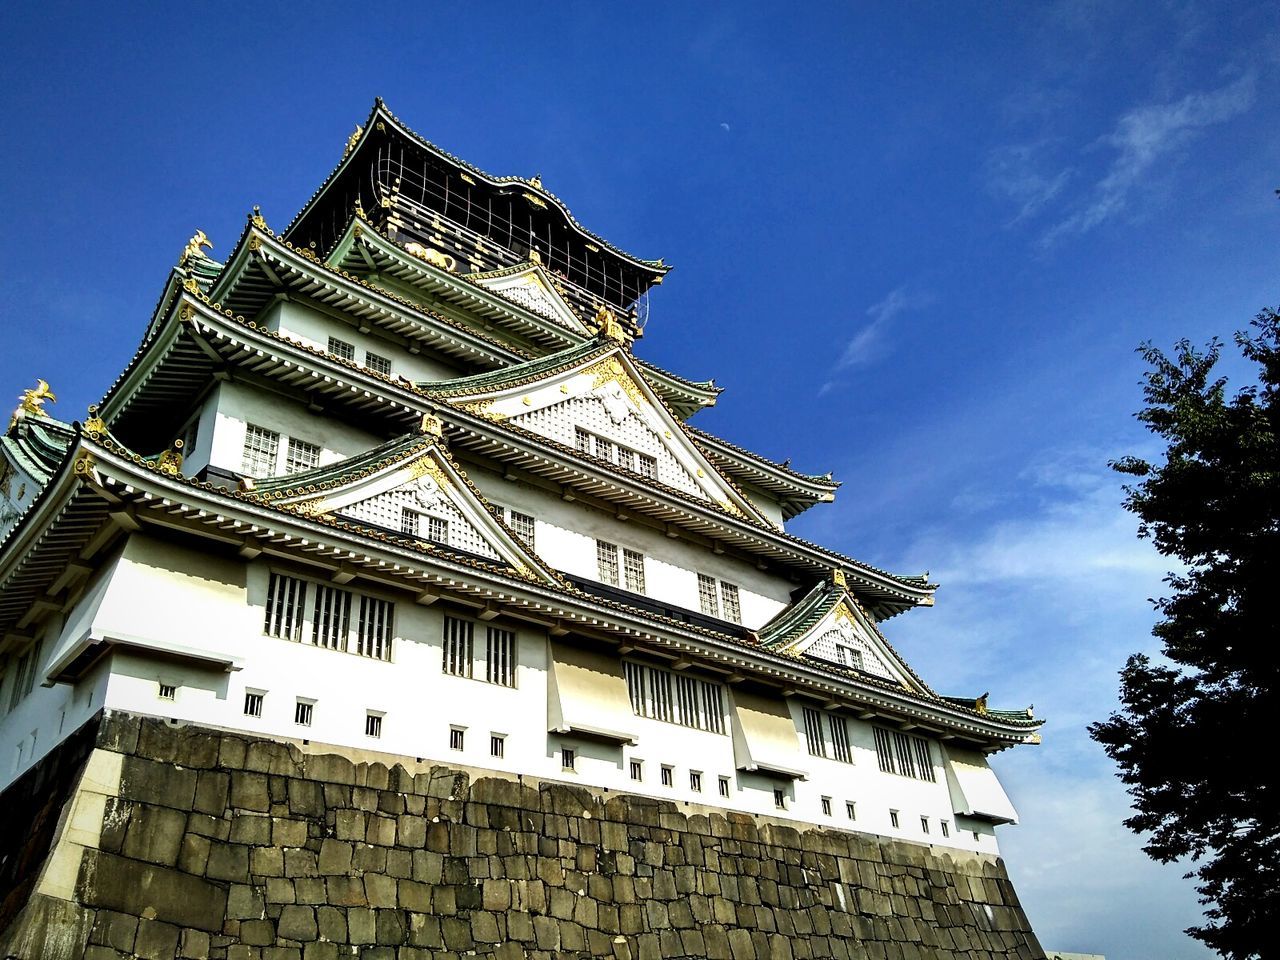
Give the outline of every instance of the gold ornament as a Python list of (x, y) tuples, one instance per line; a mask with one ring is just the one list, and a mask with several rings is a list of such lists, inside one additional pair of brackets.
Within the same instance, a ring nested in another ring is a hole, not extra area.
[(188, 242), (181, 255), (178, 266), (183, 267), (190, 258), (204, 258), (202, 248), (206, 247), (212, 250), (213, 246), (203, 230), (197, 230)]

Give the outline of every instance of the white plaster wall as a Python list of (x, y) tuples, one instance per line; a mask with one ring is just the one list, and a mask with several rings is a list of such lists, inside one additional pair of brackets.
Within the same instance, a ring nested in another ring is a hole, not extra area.
[(626, 521), (578, 501), (569, 502), (549, 491), (518, 481), (505, 481), (500, 475), (468, 464), (465, 468), (469, 477), (491, 502), (535, 517), (535, 541), (537, 553), (554, 568), (593, 580), (598, 578), (596, 539), (602, 539), (643, 553), (646, 558), (646, 595), (693, 611), (700, 611), (697, 577), (699, 571), (739, 586), (743, 624), (753, 630), (767, 622), (788, 604), (796, 584), (758, 569), (755, 565), (726, 555), (718, 555), (702, 545), (666, 536), (663, 532), (636, 521)]
[[(492, 624), (515, 630), (518, 640), (517, 683), (511, 688), (444, 674), (441, 664), (445, 601), (421, 607), (405, 596), (357, 581), (347, 588), (395, 602), (392, 659), (388, 662), (313, 646), (305, 632), (302, 643), (263, 635), (264, 605), (272, 563), (221, 558), (137, 536), (123, 550), (97, 617), (119, 634), (217, 650), (242, 662), (242, 669), (229, 671), (123, 647), (77, 685), (38, 688), (0, 721), (0, 785), (8, 782), (101, 706), (272, 736), (296, 738), (531, 775), (776, 816), (773, 787), (785, 788), (787, 817), (940, 845), (996, 852), (990, 826), (954, 816), (936, 744), (932, 745), (936, 781), (932, 783), (879, 772), (871, 724), (846, 717), (855, 762), (848, 764), (809, 755), (803, 741), (800, 701), (789, 703), (796, 731), (794, 767), (806, 771), (809, 779), (793, 782), (736, 772), (732, 738), (633, 715), (628, 700), (615, 705), (626, 729), (639, 735), (635, 746), (615, 746), (547, 732), (547, 637), (541, 628), (499, 618)], [(293, 712), (298, 698), (314, 701), (312, 726), (297, 726)], [(476, 675), (482, 678), (486, 623), (475, 621)], [(384, 714), (381, 738), (365, 736), (365, 715), (370, 709)], [(244, 715), (246, 691), (264, 694), (262, 717)], [(490, 756), (490, 734), (506, 735), (504, 758)], [(573, 771), (562, 769), (561, 750), (568, 745), (578, 753)], [(464, 749), (450, 749), (450, 728), (465, 729)], [(643, 780), (631, 781), (629, 766), (632, 758), (643, 761)], [(158, 697), (161, 682), (178, 687), (173, 700)], [(728, 801), (717, 794), (720, 776), (731, 778)], [(673, 786), (661, 786), (660, 768), (673, 766)], [(689, 772), (703, 773), (701, 792), (691, 790)], [(856, 802), (857, 820), (847, 820), (845, 802)], [(821, 812), (821, 797), (832, 797), (832, 815)], [(951, 838), (940, 837), (942, 819), (952, 822)], [(59, 617), (47, 629), (50, 639), (63, 629)], [(899, 827), (889, 825), (889, 810), (899, 810)], [(928, 836), (919, 825), (922, 814), (931, 820)], [(45, 664), (53, 657), (54, 644), (47, 638)], [(0, 707), (7, 706), (8, 678)]]
[(267, 309), (259, 322), (267, 328), (325, 352), (328, 348), (328, 338), (332, 336), (355, 345), (355, 363), (364, 365), (366, 353), (370, 351), (392, 362), (391, 377), (404, 377), (413, 381), (433, 381), (454, 378), (465, 374), (460, 367), (439, 357), (422, 353), (414, 354), (401, 342), (380, 336), (377, 328), (370, 328), (369, 333), (361, 333), (357, 327), (303, 304), (283, 300)]
[(321, 446), (320, 464), (325, 465), (359, 454), (380, 443), (383, 439), (320, 413), (312, 413), (305, 404), (276, 394), (268, 394), (251, 386), (233, 381), (221, 384), (210, 405), (214, 412), (212, 429), (208, 431), (210, 447), (208, 464), (239, 473), (242, 467), (246, 423), (251, 423), (280, 433), (280, 472), (283, 472), (283, 454), (287, 447), (287, 438), (293, 437)]

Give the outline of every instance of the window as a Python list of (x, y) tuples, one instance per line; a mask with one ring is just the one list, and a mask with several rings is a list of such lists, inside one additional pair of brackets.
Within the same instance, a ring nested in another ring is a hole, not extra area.
[(437, 543), (449, 545), (449, 525), (446, 519), (434, 516), (427, 516), (427, 527), (426, 536), (428, 540)]
[(383, 714), (370, 711), (367, 711), (365, 725), (365, 735), (372, 738), (380, 738), (383, 727)]
[(715, 579), (705, 574), (698, 573), (698, 583), (700, 608), (703, 613), (708, 615), (718, 617), (719, 611)]
[(570, 771), (575, 770), (576, 754), (574, 748), (563, 747), (561, 753), (562, 769)]
[(328, 337), (328, 353), (348, 361), (354, 361), (355, 353), (354, 345), (350, 343), (334, 337)]
[(495, 734), (491, 734), (490, 741), (490, 748), (491, 756), (497, 758), (503, 758), (505, 754), (505, 735)]
[(899, 811), (891, 809), (889, 812), (890, 822), (891, 827), (895, 828), (899, 828)]
[(361, 595), (359, 617), (357, 625), (357, 653), (362, 656), (383, 660), (390, 660), (393, 606), (390, 602)]
[(444, 619), (443, 652), (443, 673), (470, 678), (473, 673), (473, 623), (447, 616)]
[(822, 729), (822, 717), (818, 711), (808, 707), (802, 707), (804, 729), (809, 755), (821, 757), (826, 757), (826, 749)]
[(944, 820), (940, 820), (940, 825), (941, 835), (945, 838), (950, 837), (950, 825), (948, 820), (942, 819)]
[(352, 594), (347, 590), (316, 583), (313, 607), (312, 626), (312, 643), (317, 646), (335, 650), (346, 650), (349, 629)]
[(253, 477), (269, 476), (275, 472), (276, 468), (280, 434), (252, 424), (247, 424), (242, 459), (242, 472)]
[(625, 583), (627, 589), (639, 593), (645, 593), (645, 577), (644, 556), (639, 552), (624, 548), (623, 552)]
[(268, 636), (297, 641), (301, 639), (307, 590), (307, 583), (299, 579), (271, 572), (267, 598), (264, 631)]
[(532, 550), (535, 546), (535, 520), (533, 516), (517, 512), (513, 510), (510, 512), (511, 526), (513, 531), (520, 540)]
[(450, 749), (458, 751), (463, 751), (465, 746), (465, 728), (451, 727), (449, 738), (449, 743)]
[(12, 711), (25, 696), (31, 692), (40, 663), (43, 639), (28, 647), (26, 651), (19, 659), (14, 675), (14, 684), (10, 697), (8, 709)]
[(930, 834), (930, 827), (928, 818), (925, 816), (921, 816), (920, 820), (922, 832), (925, 834)]
[(935, 774), (932, 764), (928, 740), (896, 731), (892, 731), (876, 726), (874, 732), (878, 760), (881, 771), (928, 781), (935, 782)]
[(618, 555), (618, 549), (616, 545), (597, 539), (597, 553), (598, 577), (604, 583), (617, 586), (619, 582)]
[(665, 787), (672, 787), (674, 783), (674, 767), (667, 765), (661, 766), (661, 784)]
[(853, 757), (846, 719), (840, 716), (830, 715), (828, 719), (832, 742), (834, 759), (844, 763), (853, 763)]
[(291, 474), (313, 469), (319, 465), (320, 446), (293, 438), (289, 438), (287, 446), (285, 473)]
[(786, 798), (784, 790), (780, 788), (775, 788), (773, 792), (775, 807), (777, 809), (784, 809), (786, 808), (785, 804)]
[(262, 713), (264, 698), (265, 694), (260, 692), (246, 692), (244, 700), (244, 707), (243, 711), (245, 716), (260, 718)]
[(312, 724), (314, 702), (300, 699), (295, 702), (295, 712), (294, 721), (296, 725), (310, 727)]
[(821, 810), (823, 815), (830, 817), (832, 814), (832, 801), (830, 796), (822, 796), (820, 802)]
[(652, 479), (656, 479), (656, 459), (652, 456), (614, 442), (580, 428), (575, 428), (575, 444), (577, 451), (615, 464), (624, 470)]
[(852, 821), (856, 820), (856, 804), (852, 801), (846, 801), (845, 807), (847, 818)]
[(160, 682), (158, 685), (158, 695), (160, 699), (169, 700), (171, 701), (176, 699), (176, 686), (171, 684)]
[(701, 792), (702, 788), (702, 776), (701, 772), (695, 771), (690, 771), (690, 790), (693, 792)]
[(734, 623), (741, 623), (741, 613), (739, 589), (737, 585), (723, 582), (720, 585), (723, 614), (723, 618)]
[(720, 734), (724, 733), (724, 715), (722, 689), (720, 685), (672, 671), (624, 660), (624, 671), (633, 710), (637, 715)]
[(486, 666), (486, 678), (488, 682), (514, 688), (516, 676), (515, 667), (516, 635), (513, 631), (492, 627), (487, 629)]
[(630, 780), (640, 782), (643, 780), (643, 768), (642, 761), (633, 759), (630, 762)]
[(843, 665), (859, 670), (864, 670), (864, 664), (862, 651), (852, 647), (838, 644), (836, 648), (839, 662)]
[(391, 375), (392, 365), (389, 359), (370, 352), (366, 352), (365, 357), (365, 367), (372, 371), (388, 377)]
[(419, 520), (420, 514), (416, 511), (409, 508), (402, 508), (400, 530), (404, 533), (415, 537), (419, 535)]
[(980, 836), (979, 831), (974, 830), (972, 834), (974, 842), (980, 842)]
[(723, 777), (719, 777), (719, 795), (724, 798), (730, 798), (730, 781), (728, 777)]

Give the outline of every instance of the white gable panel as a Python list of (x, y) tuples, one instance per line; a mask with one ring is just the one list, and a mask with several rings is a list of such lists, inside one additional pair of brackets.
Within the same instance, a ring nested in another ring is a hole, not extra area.
[(417, 537), (427, 540), (429, 518), (434, 517), (447, 522), (447, 540), (442, 542), (449, 547), (493, 559), (499, 559), (499, 554), (481, 531), (445, 496), (438, 483), (429, 476), (423, 476), (397, 488), (342, 507), (337, 515), (393, 531), (401, 531), (405, 512), (416, 518)]
[[(828, 629), (819, 634), (816, 640), (805, 650), (807, 654), (826, 661), (844, 666), (851, 666), (888, 679), (896, 679), (891, 672), (878, 652), (848, 620), (840, 619)], [(841, 647), (855, 653), (851, 663), (849, 654), (842, 652)]]
[(563, 298), (550, 285), (544, 272), (534, 264), (520, 272), (494, 277), (481, 277), (474, 279), (475, 283), (523, 307), (564, 327), (584, 334), (589, 332)]
[(657, 462), (657, 480), (704, 500), (708, 498), (693, 476), (674, 456), (658, 434), (639, 417), (616, 383), (608, 383), (588, 395), (568, 398), (562, 402), (543, 407), (511, 419), (519, 426), (569, 446), (575, 446), (577, 427), (618, 444), (654, 457)]

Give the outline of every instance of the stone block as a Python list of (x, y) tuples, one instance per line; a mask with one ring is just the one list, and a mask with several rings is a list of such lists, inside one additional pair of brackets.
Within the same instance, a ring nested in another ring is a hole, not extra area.
[(317, 939), (319, 932), (314, 909), (308, 906), (288, 905), (283, 908), (277, 924), (277, 931), (279, 936), (285, 939), (303, 942)]
[(322, 844), (319, 855), (318, 868), (320, 875), (346, 874), (350, 872), (352, 863), (353, 848), (350, 843), (332, 839), (325, 839)]
[(184, 960), (209, 960), (211, 946), (211, 938), (208, 933), (187, 929), (183, 929), (180, 934), (178, 952), (178, 956)]
[(246, 883), (249, 877), (249, 847), (230, 843), (216, 843), (211, 845), (206, 871), (206, 875), (212, 879)]
[(134, 756), (127, 756), (123, 759), (119, 794), (123, 799), (172, 808), (186, 813), (192, 809), (197, 779), (196, 771), (180, 768), (168, 763), (154, 761)]
[(406, 930), (404, 917), (401, 911), (392, 909), (378, 909), (376, 913), (376, 942), (380, 945), (398, 945), (403, 943), (406, 937)]
[(176, 956), (180, 931), (178, 926), (154, 920), (141, 919), (139, 923), (133, 953), (141, 960), (171, 960)]
[(252, 874), (257, 877), (283, 877), (283, 852), (279, 847), (269, 846), (250, 847), (250, 869)]
[(100, 910), (96, 916), (90, 936), (90, 942), (110, 947), (123, 953), (132, 953), (138, 925), (138, 918), (114, 911)]
[(365, 907), (355, 907), (347, 911), (348, 937), (349, 942), (356, 945), (367, 944), (371, 945), (377, 943), (376, 911)]
[(173, 869), (123, 858), (103, 851), (86, 850), (77, 887), (77, 896), (86, 906), (110, 909), (140, 917), (145, 916), (169, 923), (211, 932), (220, 931), (227, 902), (227, 892), (216, 885)]
[(273, 944), (275, 940), (275, 926), (270, 920), (263, 919), (259, 920), (247, 920), (240, 923), (239, 938), (245, 944), (251, 946), (265, 946)]
[(238, 770), (231, 773), (230, 805), (236, 809), (266, 813), (270, 810), (271, 801), (266, 774)]
[(240, 920), (247, 919), (261, 919), (265, 917), (265, 901), (263, 895), (257, 887), (246, 884), (233, 884), (229, 887), (226, 911), (228, 919)]
[(364, 841), (366, 834), (366, 814), (359, 810), (337, 810), (336, 815), (336, 821), (335, 825), (336, 835), (339, 840), (356, 841)]

